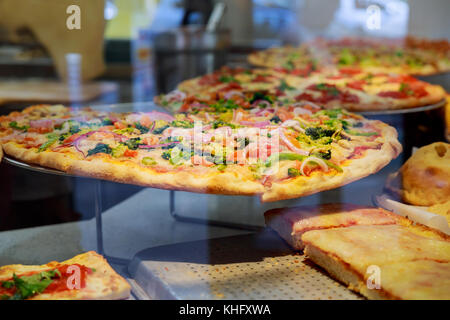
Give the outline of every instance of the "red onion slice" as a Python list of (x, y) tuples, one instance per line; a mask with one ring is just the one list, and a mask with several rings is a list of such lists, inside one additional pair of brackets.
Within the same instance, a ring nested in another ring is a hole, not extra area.
[(328, 170), (328, 166), (322, 159), (312, 156), (310, 157), (309, 157), (304, 160), (303, 161), (300, 167), (300, 173), (303, 175), (305, 175), (304, 171), (304, 167), (310, 162), (314, 162), (318, 164), (320, 164), (319, 165), (323, 171), (327, 172)]
[(242, 92), (234, 90), (227, 92), (224, 96), (225, 99), (229, 99), (233, 97), (234, 96), (238, 96), (244, 98), (245, 98), (245, 96)]
[(312, 102), (308, 101), (299, 101), (301, 102), (297, 102), (291, 105), (294, 107), (299, 107), (304, 109), (303, 107), (306, 105), (308, 105), (316, 109), (318, 110), (316, 111), (323, 109), (323, 108), (316, 104)]
[(166, 113), (155, 111), (150, 111), (152, 112), (142, 113), (146, 115), (153, 121), (158, 120), (173, 121), (176, 119), (171, 115)]
[(304, 132), (306, 131), (302, 128), (300, 126), (298, 122), (299, 121), (293, 120), (286, 120), (280, 125), (285, 128), (287, 127), (291, 127), (300, 132)]
[(309, 155), (309, 152), (298, 148), (293, 145), (288, 139), (283, 132), (283, 130), (279, 130), (280, 134), (281, 141), (292, 151), (299, 154), (304, 155)]

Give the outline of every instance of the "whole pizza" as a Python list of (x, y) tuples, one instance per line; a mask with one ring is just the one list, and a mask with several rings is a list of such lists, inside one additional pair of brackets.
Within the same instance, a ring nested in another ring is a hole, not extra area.
[(36, 105), (0, 118), (0, 144), (5, 154), (22, 161), (60, 170), (72, 174), (158, 188), (206, 193), (237, 195), (259, 195), (262, 201), (275, 201), (303, 196), (338, 187), (376, 172), (386, 165), (402, 151), (395, 129), (380, 121), (368, 120), (363, 117), (341, 109), (325, 109), (312, 103), (297, 103), (280, 105), (263, 99), (257, 104), (240, 103), (235, 100), (219, 100), (213, 103), (191, 103), (184, 107), (183, 111), (172, 114), (154, 111), (130, 113), (119, 113), (98, 111), (91, 109), (73, 109), (59, 105)]
[(156, 97), (154, 102), (172, 111), (186, 111), (192, 104), (215, 103), (221, 100), (233, 100), (242, 105), (255, 106), (261, 103), (265, 105), (275, 102), (279, 105), (306, 101), (315, 103), (329, 109), (342, 108), (352, 111), (374, 111), (404, 109), (425, 106), (437, 103), (445, 99), (445, 91), (442, 87), (419, 80), (409, 75), (397, 75), (389, 73), (371, 73), (356, 67), (349, 67), (337, 69), (325, 68), (302, 74), (285, 73), (276, 69), (249, 69), (225, 67), (213, 73), (183, 81), (174, 91)]

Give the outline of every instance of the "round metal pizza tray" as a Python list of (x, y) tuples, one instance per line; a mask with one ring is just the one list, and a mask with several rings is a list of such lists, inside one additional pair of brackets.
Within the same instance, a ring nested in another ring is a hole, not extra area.
[(73, 177), (76, 175), (69, 174), (59, 170), (44, 167), (32, 164), (28, 164), (10, 157), (6, 155), (3, 156), (3, 161), (6, 163), (22, 168), (38, 172), (49, 174), (53, 174), (63, 176), (68, 176)]
[(413, 108), (398, 109), (392, 110), (381, 110), (371, 111), (353, 112), (364, 116), (379, 115), (393, 115), (404, 114), (422, 112), (428, 111), (436, 109), (443, 107), (446, 103), (445, 99), (442, 100), (434, 104), (419, 107)]

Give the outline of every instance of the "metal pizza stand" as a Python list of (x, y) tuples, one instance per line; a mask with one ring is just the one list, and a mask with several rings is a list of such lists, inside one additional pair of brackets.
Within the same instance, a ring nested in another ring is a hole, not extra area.
[[(197, 223), (244, 230), (257, 231), (251, 234), (182, 243), (150, 248), (137, 252), (131, 260), (107, 254), (104, 250), (102, 212), (102, 180), (92, 179), (95, 185), (93, 198), (97, 249), (112, 264), (126, 267), (143, 298), (166, 299), (362, 299), (359, 295), (352, 292), (325, 274), (321, 269), (304, 259), (304, 255), (294, 251), (272, 231), (264, 229), (262, 213), (271, 208), (309, 204), (317, 204), (334, 201), (353, 202), (370, 205), (372, 196), (365, 191), (383, 187), (385, 176), (370, 178), (352, 184), (304, 198), (262, 204), (256, 197), (222, 196), (190, 193), (170, 190), (168, 210), (172, 217), (181, 222)], [(120, 112), (158, 110), (159, 107), (151, 103), (133, 103), (92, 107), (96, 109)], [(3, 161), (18, 167), (47, 174), (75, 177), (62, 171), (24, 163), (6, 155)], [(378, 112), (367, 116), (394, 116), (439, 110), (445, 103), (399, 111)], [(232, 213), (237, 214), (239, 223), (226, 218)], [(222, 215), (211, 218), (210, 212), (223, 210)], [(203, 207), (203, 216), (194, 216), (192, 212), (198, 213)], [(250, 219), (251, 213), (258, 214), (258, 219)], [(402, 163), (397, 163), (393, 166), (399, 167)], [(357, 189), (351, 186), (358, 184)]]

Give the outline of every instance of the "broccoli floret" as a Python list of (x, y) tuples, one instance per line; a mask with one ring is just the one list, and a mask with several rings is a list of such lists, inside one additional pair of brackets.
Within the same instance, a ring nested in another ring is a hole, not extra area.
[(142, 135), (143, 134), (144, 134), (149, 132), (149, 128), (140, 124), (141, 123), (136, 122), (135, 125), (136, 129), (138, 129)]
[(126, 146), (131, 150), (135, 150), (138, 149), (139, 145), (141, 145), (143, 144), (140, 138), (130, 138), (130, 139), (124, 142), (121, 143)]
[(331, 137), (335, 132), (335, 130), (329, 129), (324, 129), (320, 127), (310, 127), (305, 130), (305, 134), (309, 136), (314, 140), (316, 140), (325, 137)]

